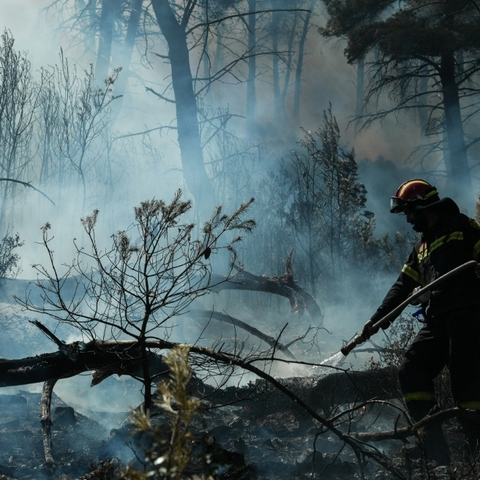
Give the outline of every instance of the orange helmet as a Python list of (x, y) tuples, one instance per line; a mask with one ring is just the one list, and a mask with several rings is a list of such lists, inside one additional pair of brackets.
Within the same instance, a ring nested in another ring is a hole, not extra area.
[(404, 212), (406, 208), (411, 207), (409, 208), (425, 207), (439, 200), (438, 192), (436, 188), (426, 181), (419, 179), (412, 179), (403, 183), (398, 189), (395, 196), (391, 197), (390, 206), (390, 213), (400, 213)]

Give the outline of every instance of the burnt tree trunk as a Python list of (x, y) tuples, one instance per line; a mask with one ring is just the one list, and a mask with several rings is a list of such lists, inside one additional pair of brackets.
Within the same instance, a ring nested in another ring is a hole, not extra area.
[(116, 0), (103, 0), (102, 5), (100, 18), (98, 50), (95, 71), (95, 77), (98, 83), (102, 82), (108, 77), (109, 71), (112, 48), (112, 41), (116, 12)]
[(237, 266), (238, 273), (231, 277), (226, 277), (219, 275), (213, 274), (211, 278), (211, 285), (210, 290), (217, 292), (223, 290), (242, 290), (264, 292), (279, 295), (288, 298), (290, 303), (292, 312), (301, 317), (305, 310), (309, 313), (312, 320), (320, 327), (323, 323), (323, 316), (319, 306), (313, 297), (295, 282), (291, 264), (292, 250), (286, 260), (286, 270), (285, 274), (279, 277), (269, 277), (257, 275), (249, 273), (238, 267)]
[(43, 386), (40, 418), (41, 418), (42, 431), (45, 460), (45, 464), (52, 465), (54, 464), (52, 439), (51, 436), (51, 428), (52, 424), (51, 417), (51, 402), (53, 389), (58, 380), (53, 379), (45, 382)]
[(130, 16), (128, 22), (126, 35), (123, 47), (120, 54), (120, 67), (123, 69), (114, 85), (114, 96), (119, 98), (112, 104), (114, 120), (116, 119), (123, 102), (123, 97), (125, 93), (128, 81), (131, 60), (136, 38), (137, 36), (141, 17), (143, 0), (133, 0), (132, 2)]
[(249, 55), (248, 60), (248, 68), (246, 108), (247, 124), (247, 131), (250, 137), (255, 136), (255, 129), (256, 91), (256, 87), (255, 83), (256, 79), (256, 16), (256, 0), (248, 0), (249, 15), (248, 20), (248, 51)]
[[(129, 375), (136, 378), (141, 378), (141, 356), (138, 344), (133, 341), (120, 342), (114, 341), (92, 341), (87, 343), (75, 342), (63, 345), (58, 351), (21, 359), (0, 359), (0, 387), (18, 386), (72, 377), (84, 372), (92, 371), (92, 385), (96, 385), (112, 374), (123, 375)], [(152, 376), (157, 377), (168, 372), (167, 366), (163, 364), (161, 356), (151, 354)]]
[(452, 192), (452, 196), (465, 200), (473, 201), (470, 170), (468, 164), (468, 159), (461, 113), (458, 86), (455, 77), (455, 61), (453, 53), (442, 55), (441, 62), (440, 76), (442, 87), (447, 138), (448, 138), (447, 170), (449, 174), (449, 186)]
[(178, 142), (180, 147), (184, 178), (188, 188), (195, 199), (197, 208), (205, 215), (210, 215), (214, 206), (214, 194), (213, 187), (206, 171), (201, 144), (198, 117), (198, 111), (193, 84), (186, 30), (188, 18), (184, 18), (182, 24), (178, 22), (168, 0), (153, 0), (152, 5), (159, 26), (168, 44), (168, 55), (171, 66), (172, 80), (172, 85), (174, 93), (177, 119)]

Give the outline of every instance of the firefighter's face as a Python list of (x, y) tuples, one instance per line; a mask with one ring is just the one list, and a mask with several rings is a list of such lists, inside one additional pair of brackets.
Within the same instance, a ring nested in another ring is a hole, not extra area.
[(412, 225), (413, 229), (418, 232), (425, 232), (429, 227), (433, 226), (436, 220), (436, 216), (432, 215), (433, 212), (429, 212), (428, 210), (420, 211), (413, 209), (406, 209), (405, 212), (407, 218), (407, 222)]
[(418, 213), (412, 210), (408, 209), (405, 211), (407, 222), (412, 225), (412, 226), (415, 231), (423, 231), (418, 229), (418, 227), (421, 227), (421, 223), (423, 223), (419, 217)]

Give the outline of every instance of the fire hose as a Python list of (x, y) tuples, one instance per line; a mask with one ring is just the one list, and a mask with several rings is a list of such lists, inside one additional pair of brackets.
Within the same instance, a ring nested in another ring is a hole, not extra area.
[[(425, 286), (415, 291), (404, 301), (389, 313), (372, 325), (372, 330), (377, 331), (384, 325), (393, 320), (413, 301), (436, 287), (440, 284), (452, 277), (462, 272), (479, 265), (475, 260), (471, 260), (451, 270)], [(341, 349), (341, 353), (346, 356), (358, 345), (368, 340), (360, 334), (354, 338), (351, 342), (346, 345)]]

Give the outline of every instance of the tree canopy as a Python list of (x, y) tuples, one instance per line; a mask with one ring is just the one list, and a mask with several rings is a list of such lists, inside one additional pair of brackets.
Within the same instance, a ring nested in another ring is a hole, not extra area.
[[(384, 119), (387, 115), (401, 111), (422, 110), (426, 112), (426, 122), (422, 127), (425, 134), (433, 139), (428, 148), (427, 153), (444, 151), (444, 165), (443, 174), (447, 176), (450, 193), (472, 203), (471, 170), (474, 162), (468, 158), (469, 148), (476, 144), (478, 137), (473, 131), (478, 111), (478, 89), (477, 76), (480, 65), (478, 54), (480, 39), (478, 27), (480, 19), (480, 10), (475, 2), (444, 0), (435, 3), (425, 0), (404, 2), (367, 0), (360, 1), (324, 0), (330, 17), (325, 27), (321, 31), (325, 36), (346, 38), (345, 54), (351, 64), (365, 58), (370, 64), (368, 85), (365, 94), (366, 101), (375, 100), (377, 108), (363, 113), (359, 118), (366, 127), (373, 121)], [(382, 95), (388, 93), (391, 104), (386, 104)]]

